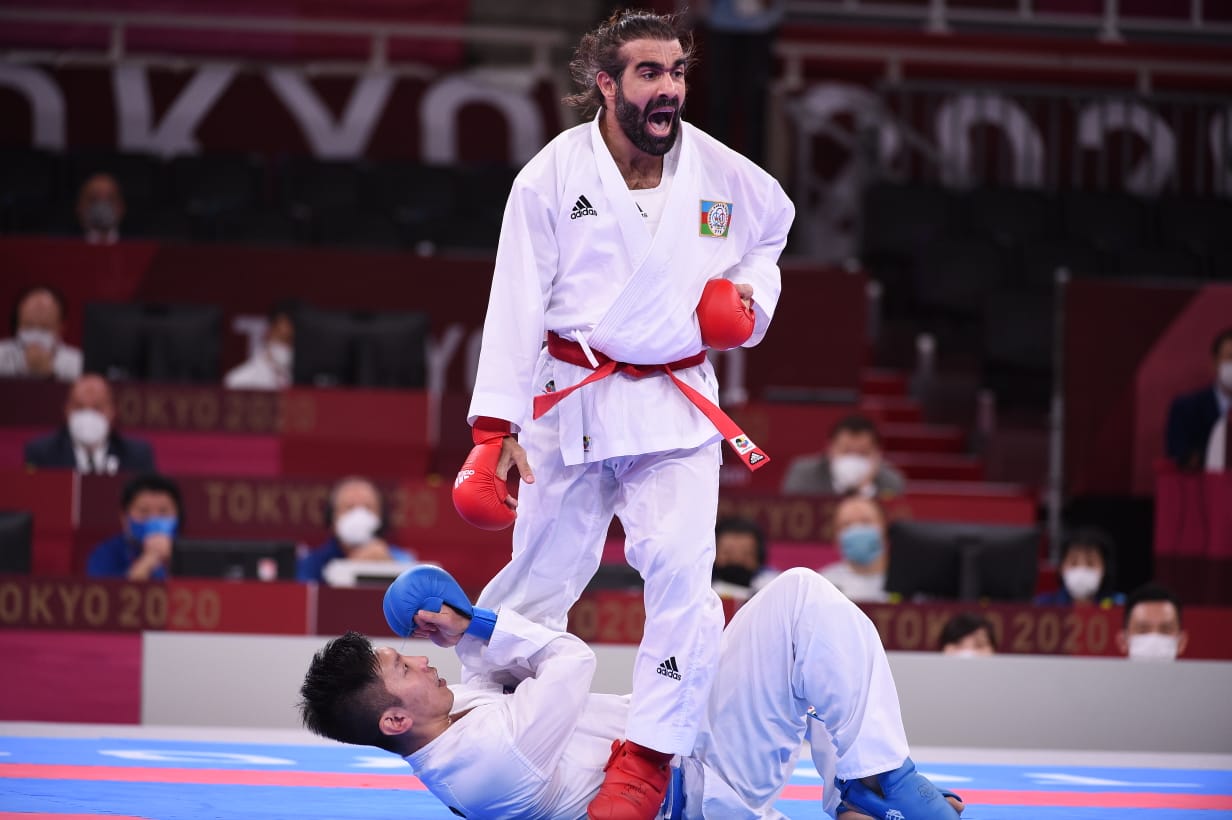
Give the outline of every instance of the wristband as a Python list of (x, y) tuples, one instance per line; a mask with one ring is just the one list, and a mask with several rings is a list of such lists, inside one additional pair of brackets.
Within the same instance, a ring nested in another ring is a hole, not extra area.
[(473, 607), (470, 623), (464, 632), (479, 638), (486, 643), (490, 640), (496, 623), (497, 613), (492, 610), (477, 607)]
[(501, 419), (479, 416), (472, 428), (473, 443), (477, 445), (486, 443), (499, 438), (512, 435), (511, 422)]

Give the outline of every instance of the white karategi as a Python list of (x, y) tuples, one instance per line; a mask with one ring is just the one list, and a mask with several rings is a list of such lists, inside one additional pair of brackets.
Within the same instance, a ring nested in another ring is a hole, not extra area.
[[(626, 535), (625, 557), (645, 578), (646, 628), (635, 666), (632, 707), (626, 737), (665, 753), (691, 751), (713, 672), (722, 620), (720, 602), (710, 589), (720, 458), (718, 432), (663, 372), (640, 379), (619, 373), (575, 391), (538, 420), (532, 420), (532, 397), (581, 382), (591, 370), (556, 359), (541, 348), (548, 330), (620, 362), (664, 365), (703, 351), (695, 309), (706, 281), (720, 276), (753, 286), (756, 322), (748, 347), (763, 338), (780, 294), (779, 260), (795, 210), (777, 182), (756, 165), (685, 122), (663, 165), (671, 180), (659, 226), (653, 237), (603, 139), (597, 120), (563, 132), (529, 162), (514, 182), (504, 215), (469, 422), (483, 416), (511, 421), (537, 481), (521, 484), (511, 563), (494, 578), (477, 601), (481, 607), (504, 605), (554, 629), (564, 629), (568, 611), (596, 571), (613, 513), (620, 518)], [(717, 404), (718, 386), (710, 363), (679, 370), (676, 376)]]
[[(696, 753), (678, 760), (684, 772), (685, 819), (736, 820), (783, 817), (772, 805), (792, 772), (807, 730), (814, 760), (824, 779), (823, 808), (832, 815), (839, 799), (832, 778), (854, 779), (898, 768), (909, 754), (894, 685), (880, 639), (871, 621), (831, 584), (807, 569), (792, 569), (777, 578), (739, 610), (723, 634), (716, 678), (705, 708)], [(465, 635), (456, 650), (475, 677), (455, 687), (454, 711), (471, 710), (435, 739), (406, 758), (416, 774), (438, 799), (470, 818), (548, 818), (578, 820), (600, 786), (612, 739), (620, 734), (628, 714), (630, 697), (589, 693), (596, 658), (580, 639), (530, 622), (509, 608), (500, 610), (490, 643)], [(501, 684), (511, 675), (526, 679), (509, 695)], [(822, 721), (804, 715), (812, 705)]]

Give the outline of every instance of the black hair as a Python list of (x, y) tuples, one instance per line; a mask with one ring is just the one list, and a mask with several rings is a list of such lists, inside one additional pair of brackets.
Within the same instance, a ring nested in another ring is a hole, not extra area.
[(982, 629), (986, 632), (994, 651), (998, 648), (997, 636), (992, 623), (982, 615), (972, 612), (962, 612), (951, 617), (942, 628), (939, 638), (939, 644), (943, 650), (945, 646), (957, 643), (966, 637)]
[(715, 531), (716, 543), (720, 536), (725, 534), (750, 535), (755, 539), (758, 564), (764, 567), (767, 559), (767, 547), (764, 533), (758, 524), (747, 518), (732, 516), (722, 518), (717, 521)]
[(121, 510), (126, 512), (137, 496), (143, 492), (165, 493), (171, 497), (175, 506), (181, 529), (183, 528), (183, 507), (180, 491), (177, 484), (169, 478), (155, 473), (138, 474), (124, 485), (121, 495)]
[(280, 317), (285, 316), (294, 324), (296, 316), (300, 309), (302, 302), (296, 299), (281, 299), (274, 303), (267, 312), (266, 317), (271, 324)]
[(61, 293), (56, 289), (48, 285), (34, 285), (25, 288), (19, 293), (13, 304), (10, 317), (11, 331), (15, 337), (19, 326), (19, 313), (21, 304), (30, 296), (38, 292), (47, 292), (56, 304), (60, 314), (61, 324), (65, 321), (67, 314), (66, 302)]
[(1096, 601), (1111, 596), (1116, 590), (1116, 545), (1110, 534), (1102, 528), (1091, 526), (1077, 528), (1067, 533), (1063, 539), (1059, 559), (1063, 563), (1068, 554), (1076, 548), (1094, 548), (1099, 552), (1104, 564), (1104, 570), (1100, 585), (1095, 594)]
[(1166, 587), (1154, 582), (1149, 582), (1132, 591), (1127, 598), (1124, 608), (1123, 621), (1123, 628), (1128, 628), (1132, 611), (1138, 604), (1153, 602), (1171, 602), (1177, 611), (1178, 626), (1182, 624), (1182, 605), (1178, 596)]
[(1213, 340), (1211, 346), (1211, 354), (1212, 358), (1217, 358), (1223, 345), (1228, 341), (1232, 340), (1232, 326), (1226, 328), (1216, 335)]
[(648, 10), (626, 9), (615, 12), (603, 23), (583, 36), (569, 65), (570, 72), (579, 91), (564, 98), (562, 103), (580, 110), (584, 117), (591, 117), (604, 106), (604, 99), (597, 83), (597, 74), (604, 72), (619, 81), (625, 67), (619, 52), (626, 43), (641, 39), (669, 41), (678, 40), (683, 49), (686, 68), (691, 64), (693, 56), (693, 42), (691, 34), (681, 26), (681, 15), (661, 15)]
[(831, 429), (829, 438), (831, 442), (844, 432), (856, 435), (866, 434), (871, 435), (875, 443), (880, 446), (881, 438), (876, 425), (864, 415), (854, 414), (845, 417), (838, 421)]
[(372, 746), (396, 752), (391, 737), (380, 732), (380, 719), (385, 710), (398, 703), (397, 698), (385, 687), (380, 675), (379, 659), (370, 641), (356, 631), (349, 631), (342, 636), (331, 640), (314, 655), (300, 690), (301, 699), (298, 706), (303, 725), (315, 734), (350, 744)]

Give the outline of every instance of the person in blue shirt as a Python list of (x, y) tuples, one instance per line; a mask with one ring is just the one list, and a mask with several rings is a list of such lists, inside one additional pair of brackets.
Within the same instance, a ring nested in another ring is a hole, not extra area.
[(353, 476), (341, 479), (330, 492), (327, 518), (334, 532), (325, 543), (299, 558), (297, 566), (297, 580), (323, 582), (325, 567), (334, 560), (391, 561), (410, 563), (414, 561), (414, 553), (388, 543), (382, 535), (385, 517), (381, 495), (375, 485), (366, 478)]
[(1110, 536), (1102, 530), (1094, 527), (1085, 527), (1072, 532), (1063, 540), (1059, 569), (1061, 584), (1057, 590), (1039, 595), (1035, 600), (1036, 604), (1066, 606), (1098, 604), (1102, 606), (1120, 605), (1125, 597), (1116, 591), (1115, 562), (1115, 546)]
[(178, 486), (170, 479), (158, 474), (148, 473), (134, 477), (124, 486), (121, 496), (120, 533), (98, 544), (90, 554), (87, 565), (87, 575), (98, 578), (123, 578), (134, 581), (166, 580), (173, 542), (181, 519), (182, 502)]

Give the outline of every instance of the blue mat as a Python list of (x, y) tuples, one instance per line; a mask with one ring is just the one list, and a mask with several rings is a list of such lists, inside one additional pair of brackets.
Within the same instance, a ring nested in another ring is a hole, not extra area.
[[(101, 738), (33, 738), (0, 736), (0, 811), (18, 813), (122, 815), (159, 820), (257, 820), (308, 820), (453, 819), (453, 815), (412, 779), (403, 760), (379, 751), (339, 745), (315, 746)], [(1232, 771), (1175, 769), (947, 764), (918, 760), (919, 768), (938, 783), (975, 799), (964, 816), (970, 820), (1173, 820), (1208, 820), (1232, 817)], [(814, 797), (822, 784), (810, 763), (798, 767), (788, 792)], [(816, 799), (782, 799), (777, 808), (793, 820), (820, 817)], [(1076, 793), (1098, 805), (1038, 805), (1059, 797), (1071, 800)], [(1171, 807), (1146, 808), (1158, 795), (1178, 796)], [(1184, 802), (1207, 804), (1208, 808), (1182, 808)]]

